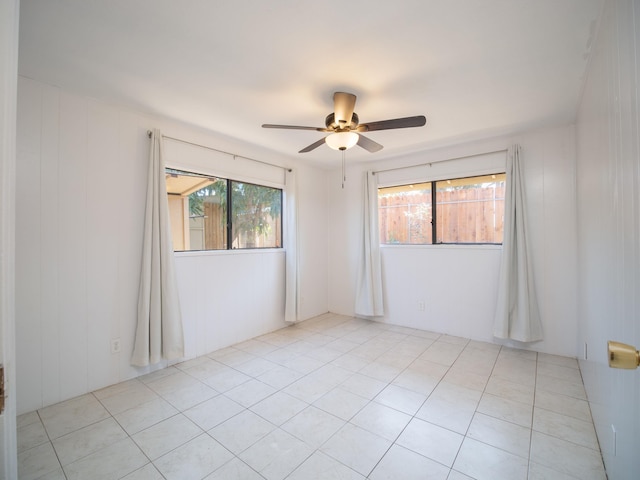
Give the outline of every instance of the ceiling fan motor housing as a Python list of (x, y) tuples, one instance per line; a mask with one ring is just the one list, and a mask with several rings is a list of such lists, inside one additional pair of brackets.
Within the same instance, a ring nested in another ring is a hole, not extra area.
[(358, 116), (354, 111), (351, 122), (348, 126), (343, 127), (335, 121), (335, 113), (328, 114), (325, 120), (325, 124), (327, 128), (333, 131), (346, 131), (355, 130), (359, 124), (359, 120)]

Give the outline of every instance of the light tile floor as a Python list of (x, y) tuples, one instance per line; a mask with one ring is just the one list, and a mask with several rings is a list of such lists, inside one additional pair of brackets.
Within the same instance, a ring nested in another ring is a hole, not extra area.
[(19, 478), (24, 479), (199, 479), (242, 480), (385, 479), (481, 480), (606, 479), (603, 464), (577, 360), (514, 349), (433, 333), (327, 314), (204, 356), (18, 417)]

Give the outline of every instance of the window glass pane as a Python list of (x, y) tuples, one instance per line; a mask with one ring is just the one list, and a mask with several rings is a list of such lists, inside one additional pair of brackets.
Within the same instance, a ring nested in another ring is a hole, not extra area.
[(380, 242), (384, 244), (432, 244), (432, 231), (431, 182), (410, 185), (379, 188), (378, 194)]
[(282, 191), (279, 189), (232, 181), (231, 206), (232, 237), (231, 242), (232, 248), (274, 248), (282, 246), (282, 223), (281, 219)]
[(166, 183), (171, 227), (174, 251), (206, 250), (226, 249), (226, 202), (226, 180), (167, 168), (166, 173)]
[(506, 174), (498, 174), (440, 181), (436, 182), (436, 215), (437, 243), (503, 243), (504, 201)]

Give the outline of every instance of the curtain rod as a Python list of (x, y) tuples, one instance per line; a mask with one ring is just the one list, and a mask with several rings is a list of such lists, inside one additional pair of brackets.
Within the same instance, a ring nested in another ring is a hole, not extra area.
[[(163, 138), (168, 139), (187, 144), (214, 151), (220, 153), (232, 156), (234, 158), (241, 158), (255, 162), (278, 168), (280, 168), (289, 172), (293, 172), (291, 168), (285, 167), (278, 165), (244, 156), (238, 155), (228, 152), (204, 145), (173, 137), (162, 135)], [(152, 130), (148, 130), (147, 134), (150, 139), (152, 135)]]
[(425, 163), (420, 164), (397, 167), (387, 169), (377, 170), (372, 172), (374, 175), (380, 173), (399, 170), (411, 168), (427, 166), (431, 167), (433, 163), (442, 163), (450, 161), (460, 160), (473, 157), (492, 154), (497, 153), (507, 152), (509, 149), (503, 149), (492, 151), (474, 154), (451, 158)]

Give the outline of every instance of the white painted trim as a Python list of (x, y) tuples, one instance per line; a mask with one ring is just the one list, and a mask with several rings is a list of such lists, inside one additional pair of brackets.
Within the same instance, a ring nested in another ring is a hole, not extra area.
[(0, 441), (2, 445), (0, 457), (0, 474), (7, 479), (17, 478), (16, 402), (15, 353), (15, 181), (16, 155), (16, 113), (19, 15), (19, 0), (0, 1), (0, 12), (2, 39), (0, 43), (0, 142), (2, 148), (0, 152), (0, 332), (0, 360), (5, 366), (6, 405), (4, 414), (0, 416)]

